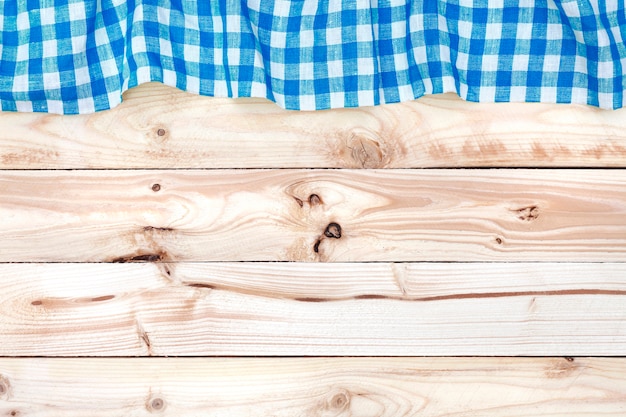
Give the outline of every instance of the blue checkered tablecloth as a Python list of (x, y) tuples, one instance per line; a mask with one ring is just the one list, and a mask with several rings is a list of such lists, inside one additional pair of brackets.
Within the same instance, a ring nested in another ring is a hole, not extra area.
[(213, 96), (244, 97), (265, 97), (288, 109), (312, 110), (373, 105), (411, 100), (427, 94), (454, 92), (469, 101), (579, 103), (615, 109), (624, 106), (626, 54), (626, 10), (623, 0), (224, 0), (0, 0), (0, 98), (2, 110), (62, 113), (87, 113), (116, 107), (124, 91), (143, 82), (158, 81), (191, 92)]

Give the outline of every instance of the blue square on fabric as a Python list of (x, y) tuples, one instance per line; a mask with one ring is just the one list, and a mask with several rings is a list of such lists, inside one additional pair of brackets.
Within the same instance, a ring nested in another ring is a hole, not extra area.
[(285, 48), (284, 51), (284, 63), (287, 64), (299, 64), (301, 61), (300, 52), (300, 48)]
[(539, 87), (542, 85), (543, 77), (543, 73), (538, 71), (528, 71), (527, 74), (527, 85), (530, 87)]
[(511, 55), (515, 54), (517, 46), (517, 42), (516, 39), (505, 38), (500, 40), (499, 50), (499, 54), (504, 55)]
[(316, 78), (314, 81), (314, 89), (316, 94), (326, 94), (330, 93), (330, 86), (329, 79), (327, 78)]
[(505, 24), (513, 23), (514, 24), (519, 22), (519, 15), (520, 9), (517, 7), (504, 7), (502, 10), (502, 23)]
[(479, 23), (485, 24), (489, 21), (488, 16), (489, 18), (489, 10), (488, 8), (480, 7), (472, 7), (472, 19), (474, 22)]

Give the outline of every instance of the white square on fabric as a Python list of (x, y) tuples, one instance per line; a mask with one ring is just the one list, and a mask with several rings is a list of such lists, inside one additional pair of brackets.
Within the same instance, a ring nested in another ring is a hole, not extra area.
[(48, 40), (44, 40), (42, 43), (42, 57), (45, 58), (55, 57), (58, 56), (58, 49), (57, 40), (55, 39), (52, 39)]
[(612, 108), (613, 106), (613, 94), (609, 93), (598, 93), (598, 102), (600, 107), (607, 108)]
[(116, 91), (112, 91), (107, 94), (108, 102), (111, 107), (114, 107), (122, 102), (120, 93)]
[(71, 21), (80, 21), (86, 19), (86, 15), (85, 6), (83, 0), (78, 2), (70, 3), (68, 6), (69, 16)]
[(72, 48), (72, 52), (73, 54), (84, 53), (86, 50), (87, 36), (85, 35), (75, 35), (77, 36), (72, 36), (71, 40)]
[(450, 50), (449, 46), (441, 44), (439, 44), (439, 53), (442, 62), (450, 62)]
[(531, 23), (519, 23), (516, 25), (517, 29), (516, 34), (516, 38), (522, 40), (528, 40), (532, 39), (533, 24)]
[(458, 33), (460, 37), (468, 39), (471, 38), (472, 34), (472, 29), (473, 25), (470, 21), (460, 20), (458, 22)]
[(298, 65), (299, 73), (299, 78), (302, 80), (313, 80), (314, 78), (314, 64), (311, 62), (306, 62)]
[(416, 62), (419, 63), (427, 62), (428, 58), (427, 56), (426, 47), (423, 45), (417, 47), (414, 47), (412, 50)]
[(190, 76), (186, 76), (185, 80), (186, 82), (186, 90), (190, 92), (198, 94), (200, 90), (200, 80), (198, 77)]
[(433, 84), (431, 78), (425, 78), (423, 79), (422, 80), (422, 85), (424, 89), (424, 94), (431, 94), (433, 91)]
[(502, 24), (500, 23), (487, 23), (486, 28), (485, 39), (500, 39), (503, 37), (502, 34)]
[(524, 102), (526, 99), (527, 87), (525, 86), (511, 86), (510, 91), (509, 97), (510, 101), (515, 102)]
[(544, 57), (543, 68), (543, 72), (558, 72), (560, 68), (560, 64), (561, 56), (559, 55), (545, 55)]
[(500, 56), (498, 55), (484, 55), (482, 58), (482, 63), (481, 67), (483, 71), (490, 72), (494, 72), (498, 70), (498, 64)]
[(459, 52), (457, 55), (456, 63), (455, 61), (456, 66), (459, 70), (466, 71), (468, 70), (469, 54), (468, 54), (464, 52)]
[(57, 72), (45, 72), (44, 71), (43, 76), (44, 89), (49, 90), (56, 89), (60, 88), (60, 74)]
[(16, 60), (19, 61), (28, 61), (30, 57), (30, 44), (29, 43), (25, 44), (18, 45), (17, 49)]
[(357, 58), (357, 64), (360, 76), (361, 75), (373, 75), (374, 73), (374, 68), (375, 58)]
[(396, 21), (391, 23), (391, 34), (392, 38), (405, 38), (407, 34), (407, 25), (405, 20), (400, 20), (402, 21)]
[[(239, 66), (241, 62), (240, 53), (240, 49), (238, 48), (229, 48), (227, 51), (227, 55), (229, 63), (232, 67), (232, 65)], [(198, 50), (199, 52), (199, 47)]]
[(312, 47), (314, 44), (314, 39), (315, 39), (313, 30), (304, 30), (299, 32), (299, 46), (304, 48), (308, 47)]
[(96, 46), (108, 45), (110, 42), (107, 31), (104, 27), (103, 27), (96, 29), (94, 33), (95, 42)]
[(495, 101), (496, 91), (496, 87), (494, 86), (482, 86), (481, 88), (480, 86), (479, 97), (479, 101), (484, 101), (491, 102)]
[(331, 92), (330, 95), (330, 106), (333, 108), (337, 108), (344, 107), (345, 105), (345, 94), (342, 92)]
[(309, 95), (311, 94), (307, 95), (301, 95), (299, 96), (299, 100), (300, 108), (303, 110), (315, 110), (316, 104), (316, 99), (315, 95)]
[(20, 112), (33, 112), (33, 109), (32, 102), (28, 101), (29, 102), (21, 101), (16, 101), (15, 103), (17, 111)]
[(258, 81), (253, 81), (251, 85), (250, 93), (252, 97), (266, 97), (267, 92), (267, 88), (265, 84), (257, 82)]
[(219, 16), (213, 15), (211, 21), (212, 19), (212, 24), (214, 32), (219, 33), (217, 32), (221, 32), (224, 30), (221, 16)]
[(601, 61), (599, 62), (598, 63), (598, 78), (603, 79), (613, 79), (616, 72), (615, 70), (615, 66), (613, 61)]
[(290, 6), (291, 6), (289, 1), (281, 0), (274, 0), (273, 3), (272, 15), (274, 16), (283, 17), (289, 17), (290, 15)]
[(261, 0), (247, 0), (247, 6), (250, 10), (254, 10), (255, 12), (259, 12)]
[(186, 44), (184, 46), (184, 60), (187, 61), (193, 62), (195, 63), (200, 62), (200, 48), (198, 45)]
[(100, 61), (100, 65), (103, 77), (106, 78), (112, 77), (118, 75), (118, 69), (116, 61), (112, 58), (111, 59)]
[(342, 28), (338, 27), (334, 28), (327, 28), (326, 31), (326, 44), (329, 45), (337, 45), (342, 44)]
[(610, 46), (611, 42), (607, 32), (607, 31), (603, 29), (597, 31), (598, 42), (598, 46), (602, 48), (603, 47), (605, 47)]
[(359, 106), (374, 106), (375, 104), (373, 92), (368, 90), (366, 91), (361, 90), (357, 92), (357, 94)]
[(408, 84), (403, 84), (398, 86), (399, 100), (401, 101), (405, 101), (415, 99), (412, 86)]
[(90, 72), (88, 66), (85, 66), (87, 65), (76, 68), (75, 71), (74, 70), (77, 85), (88, 84), (91, 82), (91, 77)]
[(557, 88), (555, 87), (547, 87), (543, 86), (545, 87), (541, 87), (541, 101), (547, 102), (554, 103), (557, 101)]
[(442, 78), (443, 90), (445, 92), (456, 92), (456, 81), (454, 77), (450, 75), (447, 75)]
[(55, 8), (53, 7), (48, 7), (40, 9), (40, 21), (42, 25), (53, 25), (55, 22)]
[(134, 54), (139, 53), (145, 52), (147, 51), (145, 42), (145, 38), (137, 36), (133, 36), (131, 42), (132, 53)]
[(577, 55), (575, 60), (574, 71), (582, 74), (586, 74), (587, 72), (587, 59), (578, 55)]
[(78, 98), (78, 103), (79, 113), (91, 113), (95, 111), (95, 107), (93, 98), (80, 98), (79, 100)]
[(64, 109), (63, 102), (62, 100), (46, 100), (46, 103), (48, 108), (48, 112), (58, 114), (62, 114)]
[(563, 39), (563, 26), (560, 24), (558, 24), (548, 23), (546, 32), (544, 35), (547, 41), (548, 40), (559, 40)]
[(227, 15), (226, 18), (226, 23), (227, 27), (225, 31), (235, 33), (240, 33), (241, 31), (241, 16), (239, 15)]
[(284, 48), (286, 45), (286, 32), (274, 31), (271, 33), (270, 42), (270, 46), (276, 48)]
[(331, 1), (327, 2), (328, 6), (327, 12), (330, 14), (331, 13), (337, 13), (342, 11), (343, 5), (341, 1)]
[(172, 46), (171, 41), (164, 39), (160, 38), (162, 39), (159, 39), (159, 51), (162, 56), (169, 57), (173, 57)]
[(184, 19), (184, 24), (187, 29), (194, 31), (199, 31), (199, 22), (198, 17), (197, 15), (189, 14), (185, 14)]
[(159, 6), (157, 6), (157, 19), (158, 23), (165, 25), (169, 25), (170, 23), (170, 17), (171, 11), (170, 9)]
[(344, 73), (343, 68), (343, 61), (341, 60), (333, 60), (327, 62), (328, 74), (330, 78), (339, 78), (343, 77)]
[(270, 71), (272, 75), (272, 77), (279, 78), (284, 78), (285, 72), (285, 66), (283, 63), (273, 62), (274, 61), (270, 62)]
[(141, 66), (143, 67), (138, 67), (136, 71), (136, 75), (138, 83), (140, 83), (152, 81), (150, 75), (150, 69), (149, 67)]
[(176, 86), (177, 83), (177, 79), (176, 72), (171, 70), (165, 69), (163, 71), (163, 83), (167, 85)]
[(30, 29), (30, 24), (29, 13), (25, 12), (23, 12), (17, 14), (16, 22), (17, 26), (17, 30), (26, 30)]
[(515, 55), (513, 56), (512, 65), (512, 70), (515, 71), (528, 71), (529, 63), (529, 55), (523, 54), (525, 55)]
[(395, 54), (394, 57), (394, 65), (396, 72), (402, 71), (406, 71), (409, 67), (407, 56), (404, 54)]
[(284, 95), (276, 92), (273, 93), (273, 94), (275, 102), (281, 107), (285, 108), (285, 102)]

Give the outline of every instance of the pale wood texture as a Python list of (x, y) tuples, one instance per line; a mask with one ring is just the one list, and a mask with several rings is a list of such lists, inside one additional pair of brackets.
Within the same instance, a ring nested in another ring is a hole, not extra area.
[(10, 169), (71, 168), (308, 168), (318, 167), (361, 168), (461, 167), (480, 166), (518, 167), (523, 166), (626, 167), (626, 110), (605, 111), (586, 106), (535, 104), (481, 104), (464, 102), (455, 95), (428, 96), (413, 102), (367, 108), (314, 112), (285, 111), (265, 100), (251, 99), (234, 100), (200, 97), (158, 84), (148, 84), (128, 91), (122, 104), (114, 110), (82, 116), (0, 113), (0, 168)]
[[(612, 112), (581, 106), (533, 104), (472, 104), (451, 95), (425, 97), (412, 103), (310, 113), (284, 111), (264, 100), (200, 98), (156, 83), (131, 89), (118, 109), (87, 116), (0, 113), (0, 263), (0, 277), (0, 356), (0, 416), (394, 416), (622, 416), (626, 414), (626, 360), (578, 356), (626, 356), (626, 170), (580, 168), (626, 168), (626, 109)], [(174, 358), (23, 358), (29, 356), (169, 356), (371, 355), (367, 358)], [(390, 358), (386, 355), (568, 356), (549, 358)], [(577, 169), (457, 169), (470, 167), (572, 167)], [(371, 168), (458, 168), (445, 170), (376, 170)], [(309, 168), (360, 168), (356, 170), (313, 170)]]
[(626, 171), (620, 170), (262, 170), (146, 171), (0, 171), (0, 262), (61, 261), (198, 260), (207, 261), (475, 261), (479, 260), (558, 261), (622, 261), (626, 259)]
[(626, 353), (626, 263), (514, 263), (326, 264), (302, 263), (135, 263), (127, 264), (3, 264), (0, 297), (1, 334), (0, 355), (37, 356), (194, 355), (510, 355), (622, 355)]
[(623, 416), (626, 412), (626, 361), (615, 359), (570, 358), (518, 359), (390, 358), (362, 359), (358, 358), (314, 359), (159, 359), (34, 359), (30, 360), (0, 359), (0, 372), (6, 391), (0, 395), (0, 416), (84, 417), (129, 416), (205, 416), (254, 417), (260, 416), (303, 417), (357, 416), (362, 417), (435, 417), (482, 416), (486, 417), (587, 416)]

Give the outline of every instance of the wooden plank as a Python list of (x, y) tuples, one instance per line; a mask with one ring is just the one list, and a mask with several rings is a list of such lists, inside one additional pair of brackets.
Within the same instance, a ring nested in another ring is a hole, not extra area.
[(416, 101), (375, 107), (316, 112), (284, 111), (269, 101), (254, 99), (223, 99), (200, 97), (158, 84), (147, 84), (128, 91), (122, 104), (114, 110), (82, 116), (0, 113), (0, 169), (77, 168), (328, 168), (384, 168), (496, 166), (501, 167), (539, 166), (544, 167), (626, 167), (626, 110), (604, 111), (588, 106), (514, 103), (480, 104), (463, 102), (455, 94), (428, 96)]
[(0, 359), (0, 371), (5, 392), (0, 394), (0, 414), (8, 416), (44, 415), (49, 417), (143, 415), (182, 416), (281, 416), (359, 416), (364, 417), (509, 416), (513, 417), (548, 416), (623, 416), (626, 411), (626, 359), (572, 358), (374, 358), (230, 359), (200, 359), (162, 358), (158, 359)]
[(626, 171), (622, 170), (238, 170), (112, 171), (0, 171), (0, 262), (89, 261), (354, 261), (624, 261), (626, 257)]
[(3, 264), (0, 291), (0, 356), (96, 356), (315, 355), (532, 355), (549, 356), (626, 355), (626, 263), (426, 263), (414, 264), (216, 263), (180, 263), (80, 264)]

